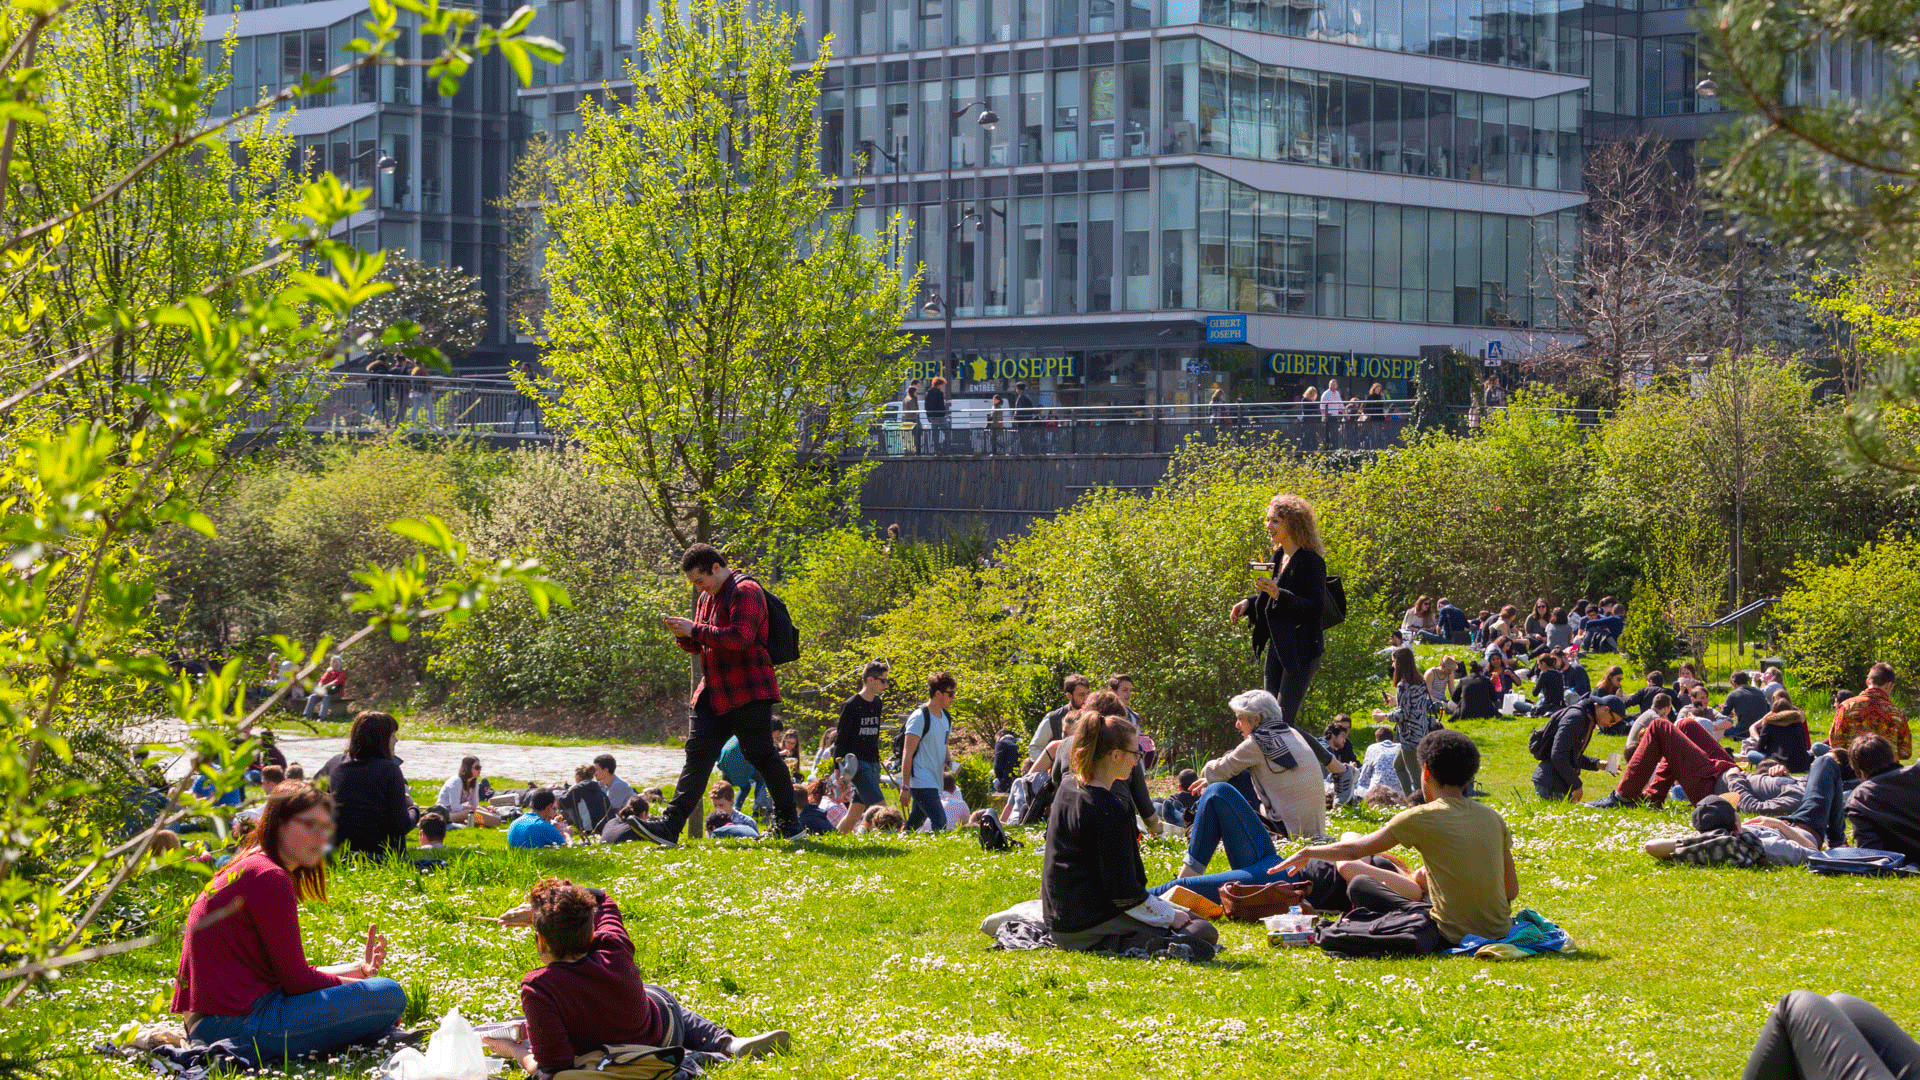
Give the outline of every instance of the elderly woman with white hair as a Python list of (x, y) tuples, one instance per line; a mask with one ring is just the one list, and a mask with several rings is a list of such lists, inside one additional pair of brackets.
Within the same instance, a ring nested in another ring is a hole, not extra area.
[[(1205, 763), (1192, 790), (1199, 794), (1188, 836), (1188, 852), (1179, 881), (1159, 887), (1156, 893), (1179, 883), (1212, 899), (1221, 885), (1234, 881), (1269, 882), (1267, 871), (1281, 861), (1268, 828), (1231, 779), (1246, 773), (1269, 818), (1281, 824), (1288, 836), (1298, 839), (1325, 834), (1325, 798), (1319, 763), (1310, 748), (1310, 736), (1282, 720), (1278, 699), (1264, 690), (1249, 690), (1228, 702), (1243, 740), (1228, 754)], [(1207, 868), (1217, 848), (1224, 848), (1232, 870), (1208, 875)]]

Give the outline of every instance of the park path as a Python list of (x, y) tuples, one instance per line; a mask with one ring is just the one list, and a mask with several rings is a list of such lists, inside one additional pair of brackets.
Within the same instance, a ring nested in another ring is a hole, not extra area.
[[(408, 780), (442, 780), (456, 773), (463, 755), (478, 755), (490, 777), (546, 784), (572, 781), (575, 768), (602, 753), (612, 754), (618, 761), (618, 774), (637, 789), (676, 780), (684, 760), (684, 751), (674, 747), (626, 744), (591, 746), (540, 746), (474, 741), (402, 740), (396, 751)], [(310, 774), (334, 755), (345, 751), (345, 736), (316, 736), (276, 731), (275, 741), (290, 763), (300, 762)], [(171, 741), (162, 724), (141, 732), (141, 737), (159, 742)], [(169, 778), (183, 774), (187, 764), (184, 754), (168, 763)], [(180, 737), (176, 727), (171, 738)]]

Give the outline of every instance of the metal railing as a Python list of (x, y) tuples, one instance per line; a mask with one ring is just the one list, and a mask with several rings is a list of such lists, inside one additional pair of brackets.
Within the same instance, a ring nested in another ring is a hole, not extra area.
[(1212, 443), (1275, 438), (1303, 452), (1380, 450), (1398, 443), (1410, 419), (1412, 399), (1346, 402), (1334, 413), (1316, 403), (1296, 402), (1153, 405), (1082, 405), (989, 411), (974, 399), (958, 399), (947, 416), (903, 415), (897, 402), (869, 418), (868, 457), (961, 456), (1019, 456), (1077, 454), (1150, 454), (1171, 452), (1193, 438)]
[[(297, 402), (304, 414), (296, 429), (316, 434), (359, 434), (383, 432), (399, 428), (494, 437), (545, 440), (552, 438), (543, 423), (545, 399), (522, 394), (510, 381), (456, 377), (344, 373), (324, 377)], [(285, 402), (280, 410), (256, 412), (244, 429), (251, 434), (286, 427), (273, 421), (285, 412)]]

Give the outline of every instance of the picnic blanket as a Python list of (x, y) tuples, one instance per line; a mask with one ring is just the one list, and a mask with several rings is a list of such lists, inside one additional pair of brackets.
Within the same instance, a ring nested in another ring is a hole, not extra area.
[(1507, 936), (1496, 940), (1469, 934), (1448, 952), (1456, 955), (1471, 954), (1477, 959), (1490, 960), (1522, 959), (1548, 952), (1565, 952), (1573, 947), (1572, 941), (1563, 930), (1531, 909), (1524, 909), (1514, 917), (1513, 927)]

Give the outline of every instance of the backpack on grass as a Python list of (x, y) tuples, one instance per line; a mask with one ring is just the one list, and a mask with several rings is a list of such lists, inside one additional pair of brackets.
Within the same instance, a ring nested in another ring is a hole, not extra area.
[(992, 810), (984, 810), (978, 829), (978, 837), (983, 850), (990, 852), (1004, 852), (1023, 847), (1023, 843), (1010, 837), (1005, 830), (998, 817)]

